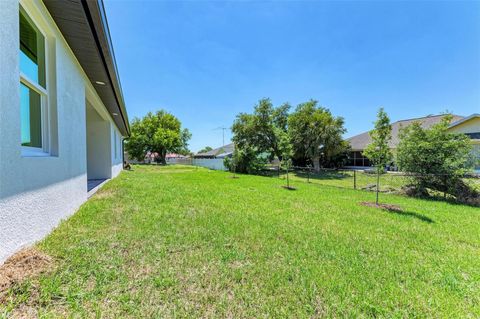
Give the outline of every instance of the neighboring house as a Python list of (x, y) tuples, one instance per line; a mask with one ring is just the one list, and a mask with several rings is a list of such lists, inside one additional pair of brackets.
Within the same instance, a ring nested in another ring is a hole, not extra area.
[(231, 143), (215, 149), (213, 149), (207, 152), (199, 153), (195, 154), (193, 157), (192, 165), (204, 167), (215, 170), (226, 170), (224, 163), (224, 159), (227, 157), (232, 157), (234, 150), (234, 145), (235, 144)]
[(123, 139), (129, 135), (129, 126), (104, 9), (102, 1), (10, 0), (0, 2), (0, 135), (2, 139), (0, 143), (0, 263), (17, 250), (44, 237), (63, 219), (74, 213), (89, 197), (89, 188), (96, 186), (99, 182), (117, 176), (122, 169)]
[(160, 154), (156, 152), (152, 152), (148, 151), (144, 158), (144, 163), (152, 163), (156, 162), (159, 157)]
[(235, 144), (231, 143), (215, 149), (213, 149), (207, 152), (202, 153), (198, 153), (194, 155), (194, 159), (195, 158), (201, 159), (199, 158), (207, 159), (222, 158), (227, 157), (231, 157), (234, 151), (234, 145)]
[[(474, 149), (473, 151), (476, 157), (480, 158), (480, 114), (474, 114), (466, 117), (454, 115), (450, 127), (450, 131), (457, 133), (463, 133), (470, 137)], [(363, 155), (363, 151), (372, 141), (368, 131), (347, 139), (352, 149), (347, 162), (345, 166), (352, 167), (370, 167), (371, 165), (370, 161)], [(447, 115), (432, 115), (424, 117), (405, 120), (402, 120), (392, 123), (392, 137), (389, 143), (392, 150), (395, 150), (400, 141), (399, 136), (400, 129), (409, 125), (416, 121), (421, 122), (422, 127), (429, 128), (433, 125), (438, 123)]]
[[(128, 163), (137, 164), (157, 163), (157, 161), (160, 155), (158, 152), (154, 152), (148, 151), (145, 155), (143, 160), (139, 161), (135, 158), (131, 158), (127, 151), (126, 153), (125, 151), (125, 159)], [(180, 154), (170, 153), (169, 153), (165, 155), (165, 160), (168, 162), (177, 159), (184, 159), (189, 157)]]
[(158, 158), (159, 154), (156, 152), (152, 152), (148, 151), (145, 155), (143, 159), (144, 160), (138, 160), (135, 158), (130, 156), (130, 154), (126, 151), (124, 151), (124, 160), (129, 163), (134, 164), (139, 164), (152, 163), (156, 162), (156, 158)]
[(473, 114), (467, 117), (454, 121), (450, 124), (449, 131), (456, 133), (462, 133), (467, 135), (470, 139), (470, 141), (473, 147), (472, 151), (474, 155), (478, 160), (475, 168), (476, 172), (480, 172), (480, 114), (476, 113), (478, 114)]
[(192, 159), (188, 156), (183, 155), (181, 154), (171, 153), (167, 153), (165, 157), (166, 159), (167, 164), (184, 164), (188, 165), (191, 164)]
[(165, 157), (167, 161), (173, 159), (182, 159), (187, 158), (189, 157), (181, 154), (171, 153), (167, 153)]

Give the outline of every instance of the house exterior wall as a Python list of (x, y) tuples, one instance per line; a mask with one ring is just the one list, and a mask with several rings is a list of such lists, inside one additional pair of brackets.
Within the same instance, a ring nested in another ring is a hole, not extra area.
[[(31, 244), (45, 236), (63, 219), (73, 214), (80, 205), (87, 200), (86, 100), (91, 99), (95, 107), (106, 113), (105, 109), (88, 79), (41, 1), (37, 0), (0, 1), (0, 64), (2, 68), (0, 76), (0, 174), (0, 264), (10, 255), (22, 247)], [(46, 32), (48, 44), (48, 104), (53, 113), (50, 119), (52, 123), (50, 144), (52, 150), (49, 156), (26, 156), (22, 151), (20, 143), (20, 104), (19, 37), (19, 12), (20, 4), (39, 27)], [(121, 168), (121, 160), (111, 161), (111, 176), (116, 176)], [(111, 118), (107, 118), (109, 127), (108, 132), (112, 132), (111, 126), (118, 132)], [(122, 138), (118, 133), (117, 138)]]
[[(450, 131), (456, 133), (470, 134), (475, 133), (480, 133), (480, 117), (476, 116), (478, 117), (473, 117), (469, 120), (454, 126), (450, 128)], [(473, 156), (478, 160), (475, 167), (475, 171), (480, 172), (480, 139), (474, 138), (470, 140), (472, 147), (472, 152)]]
[(106, 148), (111, 150), (111, 130), (110, 123), (102, 118), (90, 105), (88, 105), (86, 114), (87, 114), (86, 124), (87, 132), (86, 131), (87, 139), (87, 179), (107, 179), (112, 177), (110, 156), (111, 158), (111, 152), (105, 151)]
[(454, 126), (450, 128), (451, 133), (452, 132), (459, 133), (479, 133), (480, 131), (480, 117), (474, 117), (469, 120)]
[(112, 122), (111, 129), (111, 150), (112, 148), (111, 155), (111, 177), (116, 177), (123, 169), (123, 148), (122, 137), (120, 132), (116, 126)]

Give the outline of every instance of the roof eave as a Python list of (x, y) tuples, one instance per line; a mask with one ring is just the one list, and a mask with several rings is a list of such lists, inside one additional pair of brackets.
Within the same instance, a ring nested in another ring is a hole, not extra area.
[(473, 118), (480, 117), (480, 115), (479, 113), (475, 113), (463, 118), (450, 124), (449, 127), (450, 128), (454, 127), (468, 121)]
[(102, 54), (107, 70), (107, 72), (110, 78), (118, 105), (119, 110), (125, 126), (127, 136), (130, 136), (130, 130), (127, 111), (126, 110), (124, 99), (117, 67), (114, 52), (103, 2), (103, 0), (90, 1), (82, 0), (84, 8), (88, 8), (100, 45), (99, 50)]
[(69, 1), (43, 0), (46, 7), (76, 58), (89, 79), (122, 135), (129, 136), (130, 132), (129, 123), (114, 54), (104, 8), (102, 0), (73, 0)]

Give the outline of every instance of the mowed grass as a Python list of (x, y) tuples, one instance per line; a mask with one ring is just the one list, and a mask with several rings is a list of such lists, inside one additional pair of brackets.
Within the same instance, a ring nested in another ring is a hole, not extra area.
[(133, 171), (125, 172), (107, 184), (76, 213), (39, 244), (38, 248), (54, 258), (56, 267), (49, 272), (11, 288), (8, 302), (0, 307), (5, 315), (32, 311), (41, 317), (201, 317), (261, 318), (352, 317), (424, 317), (447, 318), (480, 316), (480, 209), (438, 201), (431, 201), (381, 194), (381, 202), (402, 206), (404, 213), (395, 213), (359, 205), (363, 201), (374, 201), (374, 193), (294, 182), (295, 192), (283, 189), (284, 180), (274, 178), (242, 175), (232, 180), (229, 173), (179, 166), (134, 166)]

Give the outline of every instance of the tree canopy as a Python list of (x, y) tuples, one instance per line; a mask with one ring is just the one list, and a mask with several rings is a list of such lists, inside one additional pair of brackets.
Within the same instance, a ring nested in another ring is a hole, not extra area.
[(155, 113), (150, 112), (141, 119), (137, 118), (133, 119), (131, 123), (131, 135), (125, 143), (125, 148), (130, 156), (140, 161), (143, 160), (147, 152), (158, 153), (156, 161), (165, 165), (165, 157), (167, 152), (188, 153), (188, 140), (192, 137), (188, 129), (182, 129), (179, 119), (164, 110), (160, 110)]
[(318, 102), (313, 100), (300, 104), (292, 114), (289, 113), (291, 106), (287, 102), (275, 108), (270, 99), (263, 98), (254, 107), (253, 113), (242, 113), (238, 114), (232, 127), (233, 139), (235, 143), (239, 168), (253, 166), (252, 170), (259, 167), (261, 163), (277, 158), (283, 164), (290, 163), (294, 160), (307, 160), (317, 167), (324, 166), (337, 166), (343, 155), (345, 158), (350, 146), (343, 140), (342, 136), (346, 131), (344, 127), (344, 121), (342, 117), (334, 117), (330, 111), (323, 107), (317, 106)]
[(319, 106), (316, 100), (311, 100), (307, 102), (299, 104), (294, 112), (288, 117), (288, 129), (290, 138), (296, 158), (307, 158), (317, 169), (321, 166), (336, 166), (339, 155), (344, 154), (349, 150), (348, 144), (344, 141), (342, 136), (346, 131), (343, 118), (333, 116), (331, 112), (326, 108)]
[(392, 154), (390, 149), (389, 142), (391, 139), (391, 132), (392, 130), (389, 117), (383, 108), (380, 108), (377, 114), (377, 119), (374, 124), (374, 129), (370, 133), (372, 141), (365, 149), (363, 153), (372, 163), (377, 169), (377, 171), (383, 171), (388, 164), (392, 161)]
[(462, 175), (472, 167), (471, 154), (472, 147), (467, 136), (463, 134), (452, 133), (448, 131), (449, 125), (453, 117), (446, 116), (438, 123), (427, 129), (423, 128), (420, 122), (415, 122), (408, 126), (400, 130), (400, 141), (397, 150), (397, 162), (400, 168), (405, 171), (426, 174), (449, 174)]
[(467, 136), (463, 134), (452, 133), (448, 130), (452, 117), (447, 115), (438, 123), (427, 129), (422, 127), (420, 122), (415, 122), (408, 126), (400, 130), (400, 141), (396, 151), (396, 161), (401, 171), (413, 173), (412, 182), (416, 189), (417, 194), (426, 194), (427, 188), (450, 193), (456, 196), (462, 195), (457, 192), (466, 190), (460, 178), (475, 165), (471, 152), (472, 147)]
[(270, 99), (265, 98), (260, 100), (258, 104), (254, 106), (254, 111), (252, 114), (240, 113), (236, 118), (232, 126), (233, 140), (238, 148), (242, 149), (247, 147), (254, 148), (257, 153), (268, 153), (271, 160), (275, 157), (282, 158), (282, 152), (280, 145), (281, 134), (287, 132), (288, 114), (290, 106), (287, 102), (278, 107), (274, 107)]
[(207, 146), (198, 151), (198, 153), (205, 153), (210, 151), (214, 149), (213, 148), (209, 146)]

